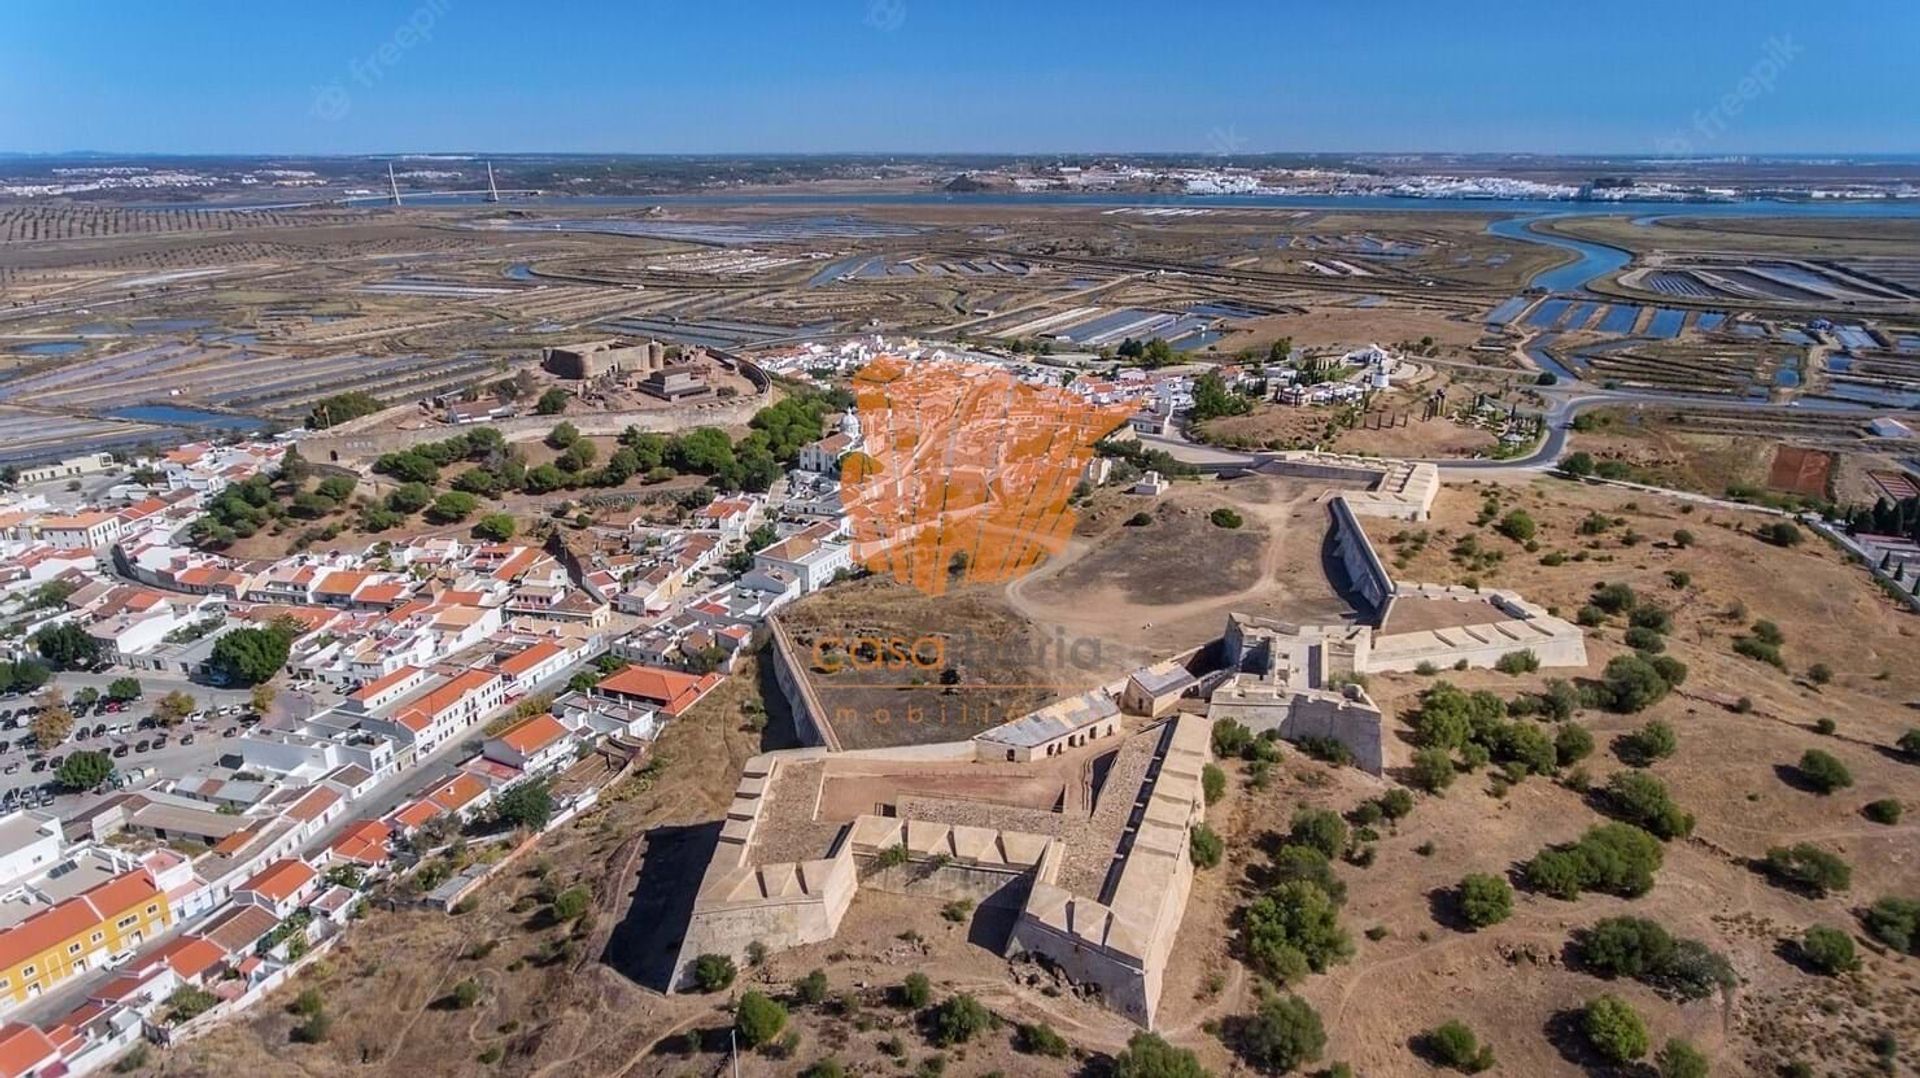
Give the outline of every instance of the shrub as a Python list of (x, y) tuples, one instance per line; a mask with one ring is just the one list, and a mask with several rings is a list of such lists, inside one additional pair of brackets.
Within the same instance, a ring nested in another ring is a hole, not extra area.
[(1227, 507), (1221, 507), (1213, 510), (1209, 515), (1209, 520), (1213, 525), (1226, 529), (1238, 529), (1244, 524), (1243, 518), (1234, 510)]
[(1727, 959), (1697, 940), (1681, 939), (1675, 941), (1672, 953), (1661, 967), (1644, 976), (1645, 981), (1666, 995), (1687, 1001), (1705, 999), (1716, 991), (1733, 988), (1739, 981)]
[(1620, 582), (1602, 584), (1593, 593), (1590, 599), (1591, 604), (1608, 614), (1621, 614), (1632, 610), (1638, 601), (1637, 596), (1631, 586)]
[(1920, 954), (1920, 900), (1898, 898), (1889, 896), (1876, 901), (1868, 910), (1865, 919), (1866, 928), (1874, 937), (1897, 952)]
[(949, 998), (938, 1007), (933, 1016), (933, 1038), (936, 1044), (945, 1047), (964, 1043), (991, 1026), (994, 1017), (972, 995), (963, 993)]
[(1762, 864), (1763, 870), (1777, 882), (1804, 890), (1818, 897), (1823, 897), (1828, 893), (1848, 890), (1851, 880), (1851, 867), (1843, 859), (1809, 843), (1800, 843), (1790, 847), (1774, 847), (1769, 849)]
[(1617, 656), (1609, 661), (1602, 674), (1604, 696), (1608, 706), (1614, 711), (1630, 714), (1640, 711), (1658, 702), (1669, 691), (1670, 685), (1655, 666), (1646, 659), (1636, 654)]
[(1833, 676), (1832, 668), (1823, 663), (1814, 663), (1808, 670), (1808, 680), (1817, 685), (1825, 685), (1831, 683)]
[(941, 913), (944, 920), (954, 923), (963, 923), (970, 917), (974, 906), (970, 899), (960, 898), (949, 901), (943, 905)]
[(701, 955), (696, 959), (693, 969), (694, 981), (702, 992), (720, 991), (730, 986), (737, 976), (737, 968), (732, 958), (726, 955), (710, 953)]
[(1338, 922), (1337, 906), (1331, 897), (1314, 883), (1301, 879), (1279, 884), (1253, 901), (1243, 914), (1245, 949), (1257, 970), (1273, 980), (1289, 984), (1310, 972), (1323, 972), (1332, 965), (1351, 956), (1353, 949), (1350, 938)]
[(1456, 772), (1450, 754), (1443, 748), (1424, 748), (1415, 752), (1412, 759), (1411, 780), (1416, 787), (1431, 793), (1441, 793), (1455, 780)]
[(1467, 1073), (1478, 1073), (1492, 1066), (1493, 1060), (1491, 1048), (1480, 1044), (1471, 1029), (1457, 1020), (1449, 1020), (1425, 1036), (1425, 1046), (1436, 1061), (1445, 1066)]
[(1497, 876), (1482, 874), (1470, 874), (1463, 879), (1459, 891), (1459, 901), (1462, 914), (1468, 923), (1477, 929), (1501, 923), (1511, 915), (1513, 902), (1512, 889), (1505, 880)]
[(1396, 821), (1408, 815), (1413, 807), (1413, 798), (1410, 792), (1403, 788), (1395, 787), (1384, 794), (1377, 800), (1384, 816), (1388, 819)]
[(1328, 810), (1302, 807), (1295, 812), (1292, 818), (1289, 835), (1290, 842), (1315, 849), (1329, 859), (1336, 858), (1346, 849), (1349, 835), (1348, 825), (1338, 814)]
[(1903, 814), (1903, 806), (1897, 799), (1885, 798), (1870, 802), (1863, 807), (1863, 814), (1873, 822), (1891, 826), (1899, 823)]
[(1800, 778), (1818, 792), (1825, 795), (1850, 786), (1854, 783), (1850, 772), (1837, 758), (1822, 750), (1814, 749), (1805, 752), (1800, 759), (1797, 770)]
[(1706, 1056), (1686, 1041), (1677, 1038), (1668, 1040), (1656, 1057), (1656, 1065), (1660, 1078), (1707, 1078), (1709, 1071), (1709, 1062)]
[(1814, 925), (1805, 931), (1799, 945), (1800, 954), (1815, 970), (1830, 976), (1856, 969), (1859, 965), (1852, 937), (1844, 931), (1823, 925)]
[(1757, 533), (1762, 540), (1776, 546), (1793, 547), (1802, 541), (1803, 535), (1799, 527), (1790, 521), (1781, 520), (1762, 526)]
[(1271, 1071), (1286, 1073), (1319, 1059), (1325, 1047), (1326, 1037), (1320, 1017), (1311, 1005), (1297, 996), (1274, 994), (1263, 1000), (1257, 1012), (1246, 1024), (1241, 1041), (1242, 1050), (1250, 1061)]
[(330, 1017), (323, 1013), (317, 1013), (309, 1016), (290, 1031), (290, 1038), (298, 1043), (309, 1044), (318, 1044), (324, 1042), (330, 1033), (331, 1023)]
[(898, 997), (903, 1005), (909, 1008), (918, 1008), (926, 1005), (930, 997), (931, 987), (929, 979), (923, 973), (915, 972), (907, 975), (899, 988)]
[(1661, 633), (1651, 629), (1635, 626), (1626, 630), (1623, 638), (1625, 643), (1636, 651), (1651, 654), (1664, 652), (1666, 645), (1665, 639)]
[(1142, 527), (1150, 525), (1153, 521), (1152, 515), (1143, 511), (1141, 512), (1136, 512), (1125, 521), (1125, 526), (1132, 527)]
[(816, 969), (794, 982), (794, 994), (797, 1001), (804, 1005), (818, 1005), (826, 999), (830, 988), (828, 980), (823, 970)]
[(846, 1069), (837, 1059), (825, 1058), (814, 1063), (806, 1071), (802, 1072), (803, 1078), (846, 1078)]
[(1555, 760), (1561, 766), (1569, 766), (1590, 755), (1594, 747), (1594, 740), (1590, 732), (1582, 725), (1569, 722), (1559, 727), (1554, 737)]
[(1226, 794), (1226, 773), (1216, 764), (1208, 763), (1203, 767), (1202, 776), (1203, 795), (1208, 806), (1215, 804)]
[(1895, 748), (1910, 761), (1920, 761), (1920, 727), (1907, 729), (1896, 741)]
[(1574, 953), (1579, 962), (1601, 976), (1641, 978), (1664, 969), (1674, 954), (1674, 940), (1660, 924), (1643, 918), (1622, 916), (1604, 919), (1590, 928), (1574, 933)]
[(1767, 663), (1777, 668), (1784, 669), (1785, 663), (1777, 646), (1770, 644), (1750, 636), (1739, 636), (1734, 638), (1732, 648), (1735, 653), (1744, 657)]
[(1670, 725), (1660, 720), (1652, 720), (1638, 730), (1620, 737), (1616, 743), (1616, 751), (1623, 762), (1636, 767), (1643, 767), (1671, 756), (1677, 751), (1677, 736)]
[(1523, 510), (1515, 509), (1506, 514), (1499, 523), (1498, 529), (1501, 534), (1517, 542), (1525, 542), (1534, 538), (1537, 532), (1537, 525), (1531, 516)]
[(750, 1047), (766, 1044), (778, 1036), (787, 1023), (788, 1015), (786, 1008), (757, 990), (749, 989), (742, 995), (736, 1008), (734, 1027), (741, 1042)]
[(1254, 736), (1248, 727), (1235, 720), (1223, 718), (1215, 721), (1211, 731), (1212, 749), (1216, 757), (1229, 758), (1240, 756), (1254, 740)]
[(1836, 721), (1829, 717), (1823, 717), (1815, 721), (1814, 727), (1816, 732), (1824, 736), (1829, 736), (1835, 733), (1837, 726)]
[(1273, 884), (1297, 880), (1303, 880), (1314, 884), (1336, 904), (1345, 903), (1346, 885), (1334, 875), (1331, 860), (1315, 848), (1291, 843), (1282, 845), (1274, 854), (1270, 875)]
[(1661, 654), (1650, 657), (1647, 661), (1667, 684), (1669, 688), (1677, 688), (1685, 683), (1689, 672), (1685, 663), (1670, 655)]
[(1496, 661), (1495, 669), (1504, 674), (1516, 675), (1534, 672), (1540, 668), (1540, 659), (1531, 649), (1506, 652)]
[(584, 886), (575, 886), (562, 891), (556, 895), (552, 903), (552, 914), (557, 921), (574, 921), (586, 913), (591, 903), (591, 892)]
[(1580, 607), (1576, 613), (1576, 621), (1579, 626), (1590, 628), (1597, 627), (1604, 624), (1606, 620), (1606, 613), (1599, 607), (1592, 604), (1585, 604)]
[(1045, 1023), (1019, 1025), (1015, 1048), (1022, 1053), (1059, 1058), (1069, 1054), (1069, 1046), (1065, 1039)]
[(1649, 1038), (1643, 1021), (1630, 1005), (1612, 995), (1602, 995), (1586, 1004), (1581, 1021), (1582, 1031), (1590, 1044), (1602, 1057), (1613, 1063), (1626, 1063), (1643, 1057), (1649, 1049)]
[(1430, 661), (1423, 660), (1414, 668), (1414, 674), (1425, 677), (1430, 677), (1435, 675), (1439, 672), (1439, 668), (1435, 664)]
[(1609, 781), (1607, 789), (1608, 800), (1614, 812), (1630, 823), (1636, 824), (1663, 840), (1684, 837), (1692, 832), (1694, 818), (1674, 804), (1663, 782), (1650, 774), (1629, 771), (1615, 773)]
[(1544, 850), (1525, 866), (1524, 875), (1530, 887), (1555, 897), (1571, 900), (1584, 891), (1600, 891), (1626, 897), (1637, 897), (1651, 888), (1654, 874), (1663, 862), (1661, 843), (1639, 827), (1623, 823), (1608, 823), (1591, 828), (1577, 842), (1565, 847)]
[(1111, 1071), (1112, 1078), (1207, 1078), (1207, 1074), (1191, 1051), (1171, 1046), (1157, 1034), (1141, 1031), (1133, 1034), (1127, 1043), (1127, 1048), (1116, 1056)]
[(1218, 866), (1223, 856), (1224, 846), (1223, 840), (1206, 823), (1200, 823), (1193, 828), (1190, 834), (1190, 857), (1196, 867), (1208, 869)]
[(457, 1009), (469, 1009), (477, 1003), (482, 994), (482, 986), (475, 980), (468, 978), (456, 983), (450, 995), (452, 1005)]

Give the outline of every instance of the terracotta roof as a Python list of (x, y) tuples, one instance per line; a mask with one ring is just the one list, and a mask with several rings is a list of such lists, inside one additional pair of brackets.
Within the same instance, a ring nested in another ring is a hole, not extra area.
[(697, 676), (654, 667), (636, 665), (627, 667), (600, 681), (596, 687), (600, 691), (647, 700), (655, 704), (667, 715), (678, 715), (720, 682), (719, 676), (711, 674)]
[(219, 945), (201, 936), (190, 935), (176, 938), (152, 953), (151, 959), (165, 962), (179, 976), (184, 979), (195, 978), (226, 958), (227, 954)]
[(475, 776), (463, 772), (455, 775), (449, 780), (426, 795), (426, 799), (447, 811), (459, 811), (487, 792), (488, 786)]
[(368, 581), (372, 575), (366, 572), (339, 570), (330, 573), (320, 581), (314, 590), (316, 594), (350, 596)]
[(323, 786), (311, 788), (286, 810), (285, 815), (309, 823), (323, 817), (330, 808), (341, 800), (342, 795), (335, 789)]
[(469, 670), (443, 683), (427, 693), (411, 701), (405, 709), (394, 717), (395, 721), (417, 732), (427, 727), (438, 716), (455, 706), (469, 694), (481, 690), (497, 678), (497, 674), (484, 670)]
[(370, 585), (360, 590), (355, 597), (357, 601), (371, 603), (391, 603), (407, 594), (407, 585), (400, 583)]
[(501, 673), (517, 678), (541, 664), (564, 653), (564, 649), (558, 645), (549, 641), (541, 641), (503, 660), (496, 667)]
[(381, 863), (388, 859), (387, 846), (393, 832), (392, 828), (382, 821), (369, 819), (355, 822), (345, 829), (328, 847), (332, 854), (341, 859), (369, 865)]
[(58, 1055), (55, 1045), (38, 1027), (18, 1022), (9, 1022), (0, 1026), (0, 1078), (19, 1078), (56, 1059)]
[(421, 672), (420, 668), (405, 664), (389, 674), (365, 684), (351, 694), (351, 699), (362, 701), (375, 697)]
[(402, 828), (410, 830), (420, 827), (440, 813), (440, 807), (429, 800), (422, 798), (399, 808), (387, 817)]
[(226, 913), (217, 915), (199, 934), (213, 942), (229, 955), (235, 955), (246, 951), (278, 924), (278, 920), (271, 911), (252, 905), (230, 907)]
[(542, 713), (513, 724), (496, 735), (495, 739), (524, 756), (530, 756), (567, 737), (570, 733), (552, 714)]
[(302, 861), (289, 858), (284, 858), (270, 864), (237, 888), (235, 892), (244, 891), (256, 893), (276, 903), (292, 898), (316, 878), (317, 874), (313, 868)]

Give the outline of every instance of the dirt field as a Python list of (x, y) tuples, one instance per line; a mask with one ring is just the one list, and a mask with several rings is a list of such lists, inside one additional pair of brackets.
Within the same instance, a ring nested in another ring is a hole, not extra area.
[[(1205, 480), (1178, 483), (1157, 502), (1112, 491), (1098, 493), (1092, 510), (1084, 511), (1073, 544), (1061, 555), (1006, 588), (1009, 601), (1044, 632), (1063, 631), (1071, 638), (1098, 640), (1106, 671), (1117, 674), (1218, 637), (1228, 611), (1239, 611), (1296, 620), (1338, 619), (1351, 611), (1329, 581), (1323, 559), (1328, 520), (1323, 486), (1267, 477), (1252, 477), (1233, 481)], [(1222, 505), (1234, 508), (1246, 522), (1240, 530), (1222, 529), (1208, 522), (1208, 513)], [(1124, 523), (1140, 511), (1150, 513), (1154, 522), (1137, 528)]]
[[(1056, 634), (1042, 633), (1005, 602), (998, 587), (987, 585), (958, 589), (936, 598), (880, 576), (833, 587), (791, 607), (781, 615), (809, 664), (807, 673), (845, 749), (953, 741), (1018, 717), (1058, 696), (1088, 687), (1098, 677), (1078, 663), (1069, 643)], [(868, 641), (900, 641), (888, 657), (874, 653)], [(958, 680), (952, 685), (940, 684), (948, 668)]]

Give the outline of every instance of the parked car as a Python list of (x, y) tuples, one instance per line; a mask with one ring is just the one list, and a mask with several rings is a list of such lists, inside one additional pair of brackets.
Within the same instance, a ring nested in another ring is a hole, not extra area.
[(20, 761), (13, 761), (6, 766), (4, 773), (9, 775), (14, 774), (20, 771), (22, 765)]
[(134, 751), (139, 752), (145, 752), (149, 750), (151, 743), (149, 739), (142, 738), (135, 745)]
[(112, 754), (116, 759), (123, 758), (129, 754), (129, 746), (125, 743), (120, 743), (113, 749)]
[(106, 734), (109, 726), (105, 723), (101, 723), (95, 725), (92, 731), (92, 735), (97, 738)]
[(227, 727), (221, 733), (222, 738), (232, 738), (238, 736), (241, 730), (237, 727)]
[(153, 739), (152, 749), (157, 750), (165, 748), (169, 743), (168, 735), (164, 733)]
[(40, 773), (47, 769), (47, 761), (44, 757), (34, 761), (30, 769), (31, 773)]
[(194, 744), (196, 734), (190, 732), (182, 735), (179, 743), (183, 746)]

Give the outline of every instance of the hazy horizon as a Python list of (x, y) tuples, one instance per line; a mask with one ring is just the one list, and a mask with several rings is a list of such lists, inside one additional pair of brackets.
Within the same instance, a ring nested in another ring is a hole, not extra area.
[(818, 5), (584, 5), (546, 12), (495, 0), (425, 0), (388, 10), (267, 8), (219, 0), (188, 9), (125, 7), (106, 20), (80, 6), (30, 0), (9, 11), (9, 35), (0, 45), (0, 89), (33, 106), (0, 114), (0, 149), (31, 154), (358, 156), (430, 152), (509, 153), (688, 155), (1498, 154), (1691, 157), (1908, 154), (1920, 149), (1920, 90), (1888, 56), (1920, 38), (1920, 8), (1842, 0), (1814, 9), (1782, 0), (1676, 6), (1628, 1), (1603, 10), (1486, 3), (1468, 12), (1390, 0), (1365, 13), (1229, 2), (1182, 14), (1137, 0), (1043, 7), (990, 0), (962, 5), (920, 0), (849, 0)]

